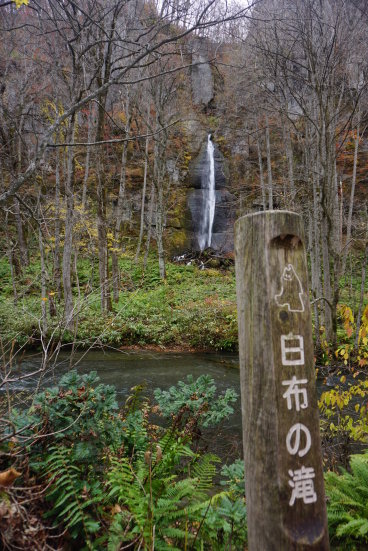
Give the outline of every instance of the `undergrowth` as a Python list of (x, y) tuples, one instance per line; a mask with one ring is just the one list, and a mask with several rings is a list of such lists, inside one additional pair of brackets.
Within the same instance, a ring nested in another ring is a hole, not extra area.
[[(238, 397), (231, 388), (219, 395), (212, 379), (204, 374), (196, 380), (190, 377), (165, 391), (156, 388), (152, 402), (143, 395), (144, 385), (133, 387), (124, 407), (118, 407), (115, 388), (100, 383), (94, 372), (81, 376), (74, 370), (61, 378), (58, 385), (38, 393), (29, 408), (9, 410), (4, 439), (0, 442), (0, 473), (15, 476), (11, 485), (0, 490), (0, 545), (7, 549), (33, 549), (35, 537), (50, 549), (91, 550), (156, 549), (224, 551), (228, 549), (244, 549), (247, 541), (246, 508), (244, 493), (244, 465), (241, 459), (223, 467), (218, 456), (206, 451), (201, 432), (207, 427), (216, 427), (234, 411), (232, 405)], [(325, 476), (330, 536), (333, 550), (364, 550), (368, 543), (368, 453), (351, 456), (349, 467), (340, 474), (330, 471)]]
[(326, 491), (328, 498), (328, 517), (331, 542), (338, 549), (342, 551), (351, 551), (359, 549), (367, 549), (368, 545), (368, 452), (363, 454), (350, 456), (350, 472), (343, 469), (340, 475), (333, 472), (328, 472), (325, 477), (326, 487)]
[[(142, 266), (135, 264), (131, 256), (123, 256), (120, 261), (121, 278), (119, 302), (113, 304), (113, 312), (101, 315), (98, 278), (98, 270), (92, 270), (88, 261), (80, 261), (78, 268), (78, 282), (74, 276), (76, 340), (86, 346), (94, 343), (116, 345), (153, 345), (162, 347), (177, 346), (221, 350), (235, 350), (237, 346), (237, 326), (234, 270), (230, 268), (226, 271), (214, 269), (201, 270), (196, 266), (167, 263), (167, 279), (163, 282), (159, 276), (157, 262), (151, 258), (144, 273)], [(49, 288), (47, 297), (41, 297), (37, 262), (27, 268), (18, 284), (18, 302), (14, 304), (10, 279), (6, 274), (6, 268), (2, 263), (4, 289), (0, 299), (1, 338), (6, 342), (14, 339), (19, 344), (38, 345), (40, 334), (41, 303), (45, 302), (49, 307), (51, 300), (56, 314), (48, 317), (47, 335), (59, 339), (64, 343), (73, 341), (74, 334), (63, 329), (63, 302), (57, 300), (56, 289)]]
[[(0, 468), (16, 468), (22, 484), (9, 488), (0, 498), (0, 509), (3, 513), (1, 543), (8, 549), (16, 549), (7, 538), (13, 528), (18, 510), (27, 510), (27, 503), (38, 504), (33, 533), (26, 536), (29, 525), (20, 525), (23, 549), (27, 549), (48, 530), (55, 530), (46, 541), (49, 549), (87, 549), (117, 551), (121, 549), (225, 550), (231, 545), (243, 550), (247, 537), (245, 516), (244, 471), (239, 463), (220, 468), (220, 459), (203, 448), (197, 427), (216, 426), (233, 412), (232, 403), (238, 398), (231, 389), (219, 396), (212, 378), (204, 375), (195, 381), (191, 378), (170, 389), (170, 396), (175, 397), (169, 409), (165, 409), (162, 390), (156, 390), (157, 403), (152, 403), (142, 395), (142, 386), (134, 387), (123, 408), (118, 409), (114, 387), (100, 384), (95, 373), (81, 376), (72, 371), (60, 379), (59, 384), (38, 394), (28, 409), (11, 411), (6, 431), (7, 437), (0, 446)], [(156, 424), (157, 415), (162, 416), (162, 423)], [(187, 409), (185, 401), (189, 401), (194, 406)], [(218, 476), (223, 479), (219, 488)]]

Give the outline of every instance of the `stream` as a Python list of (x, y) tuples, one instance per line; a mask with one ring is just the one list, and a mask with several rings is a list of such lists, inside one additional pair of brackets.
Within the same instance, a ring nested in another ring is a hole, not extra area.
[[(238, 401), (233, 405), (234, 413), (218, 428), (204, 431), (204, 440), (208, 450), (213, 452), (225, 459), (232, 460), (242, 455), (242, 448), (239, 367), (237, 354), (223, 353), (189, 353), (138, 351), (98, 351), (94, 350), (87, 353), (78, 352), (73, 355), (73, 365), (80, 374), (96, 371), (102, 383), (112, 385), (116, 388), (118, 401), (122, 405), (130, 392), (131, 388), (139, 384), (146, 383), (144, 394), (152, 398), (154, 388), (167, 389), (191, 375), (196, 379), (203, 374), (210, 375), (214, 380), (219, 394), (230, 388), (234, 388), (239, 396)], [(64, 352), (59, 354), (57, 363), (53, 370), (49, 369), (42, 381), (41, 387), (53, 386), (57, 384), (62, 375), (70, 369), (70, 353)], [(14, 365), (12, 373), (15, 379), (17, 375), (35, 372), (40, 366), (40, 355), (29, 355), (24, 358), (20, 364)], [(9, 390), (20, 397), (22, 392), (31, 393), (36, 389), (39, 378), (38, 374), (33, 377), (23, 379), (9, 385)]]
[[(119, 403), (123, 404), (130, 392), (131, 388), (139, 384), (146, 383), (144, 394), (152, 398), (154, 388), (168, 389), (191, 374), (195, 379), (204, 374), (210, 375), (214, 379), (219, 393), (223, 392), (228, 388), (234, 388), (239, 396), (238, 400), (234, 405), (234, 412), (221, 426), (211, 430), (204, 431), (204, 439), (209, 450), (217, 454), (224, 459), (229, 460), (242, 456), (242, 438), (239, 369), (238, 355), (230, 353), (202, 353), (135, 351), (98, 351), (94, 350), (87, 353), (81, 352), (74, 353), (73, 364), (80, 374), (96, 371), (102, 383), (115, 386)], [(57, 385), (59, 378), (70, 369), (70, 353), (64, 352), (59, 355), (57, 363), (53, 370), (49, 370), (42, 382), (41, 387)], [(9, 385), (9, 390), (20, 397), (22, 392), (30, 393), (36, 389), (39, 378), (39, 375), (18, 381)], [(13, 369), (14, 375), (34, 372), (40, 367), (40, 355), (31, 355), (25, 357), (19, 365), (15, 365)], [(324, 388), (320, 381), (316, 383), (319, 395)]]

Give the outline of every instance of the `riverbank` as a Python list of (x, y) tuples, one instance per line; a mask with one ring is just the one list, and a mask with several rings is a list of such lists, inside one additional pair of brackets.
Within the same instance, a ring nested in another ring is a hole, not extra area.
[[(0, 296), (0, 338), (4, 351), (9, 352), (12, 346), (16, 348), (35, 349), (58, 343), (64, 348), (83, 349), (105, 347), (124, 350), (142, 350), (188, 352), (238, 351), (235, 276), (234, 266), (230, 264), (225, 268), (202, 268), (196, 264), (167, 262), (167, 276), (165, 280), (160, 279), (157, 260), (152, 256), (143, 270), (143, 262), (135, 263), (133, 255), (126, 254), (121, 256), (119, 263), (120, 271), (119, 302), (113, 303), (111, 312), (101, 313), (97, 259), (79, 260), (77, 273), (73, 273), (74, 315), (72, 327), (67, 328), (63, 320), (64, 306), (62, 298), (58, 299), (58, 290), (49, 285), (44, 297), (41, 292), (39, 260), (33, 261), (16, 279), (16, 300), (9, 266), (5, 258), (0, 261), (0, 278), (2, 285)], [(351, 321), (351, 311), (345, 304), (356, 304), (355, 291), (359, 286), (358, 278), (354, 283), (354, 294), (342, 281), (341, 290), (342, 307), (339, 311), (338, 351), (331, 350), (322, 338), (322, 351), (318, 361), (320, 365), (342, 364), (350, 368), (356, 358), (353, 354), (354, 325)], [(368, 353), (361, 349), (359, 362), (363, 359), (362, 367)]]
[(40, 346), (43, 306), (47, 313), (46, 339), (60, 342), (66, 346), (72, 343), (82, 348), (93, 346), (111, 346), (124, 349), (139, 348), (173, 351), (235, 351), (237, 347), (237, 324), (234, 267), (230, 267), (225, 270), (210, 268), (204, 270), (195, 265), (167, 263), (167, 278), (163, 282), (159, 277), (157, 261), (150, 259), (144, 272), (141, 264), (136, 264), (131, 256), (125, 254), (120, 261), (121, 278), (119, 302), (114, 304), (111, 312), (101, 315), (97, 270), (90, 269), (90, 263), (78, 263), (78, 276), (73, 276), (75, 311), (73, 328), (66, 329), (63, 320), (63, 301), (57, 299), (57, 289), (48, 289), (46, 297), (41, 295), (38, 262), (34, 263), (27, 268), (17, 282), (18, 294), (15, 304), (10, 276), (4, 263), (1, 267), (3, 288), (0, 300), (0, 313), (1, 335), (3, 343), (15, 342), (17, 346), (32, 348)]

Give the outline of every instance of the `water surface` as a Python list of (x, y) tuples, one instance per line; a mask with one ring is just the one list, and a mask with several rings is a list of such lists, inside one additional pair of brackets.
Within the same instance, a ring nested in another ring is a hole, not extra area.
[[(214, 379), (219, 393), (223, 393), (226, 389), (231, 388), (235, 389), (239, 396), (238, 400), (234, 405), (234, 414), (215, 430), (208, 430), (204, 432), (204, 441), (209, 450), (213, 451), (225, 458), (233, 459), (242, 455), (242, 442), (240, 396), (239, 364), (237, 354), (201, 353), (165, 353), (146, 351), (91, 351), (87, 353), (79, 352), (73, 355), (73, 362), (70, 361), (70, 353), (63, 353), (59, 355), (57, 363), (48, 370), (42, 381), (43, 388), (57, 384), (61, 376), (69, 370), (71, 364), (81, 374), (96, 371), (102, 383), (112, 385), (116, 388), (119, 403), (123, 404), (130, 392), (131, 388), (139, 384), (145, 383), (146, 387), (143, 393), (152, 398), (154, 388), (168, 389), (191, 374), (195, 379), (204, 374), (210, 375)], [(19, 366), (14, 367), (14, 373), (24, 374), (36, 371), (40, 365), (40, 357), (36, 355), (26, 357)], [(10, 389), (15, 393), (22, 391), (31, 392), (37, 388), (39, 376), (35, 376), (28, 379), (24, 379), (10, 385)]]
[[(59, 354), (57, 362), (49, 369), (42, 380), (41, 387), (52, 386), (58, 383), (60, 377), (72, 367), (82, 374), (96, 370), (102, 383), (112, 385), (116, 388), (118, 401), (122, 405), (134, 386), (145, 383), (144, 393), (151, 398), (155, 388), (167, 389), (191, 375), (196, 379), (204, 373), (214, 378), (219, 394), (232, 387), (239, 395), (238, 401), (234, 404), (234, 413), (217, 429), (204, 431), (204, 439), (209, 449), (216, 452), (224, 458), (234, 458), (242, 455), (242, 438), (239, 369), (238, 354), (225, 353), (189, 353), (138, 351), (94, 351), (86, 352), (76, 352), (71, 359), (70, 351)], [(24, 391), (28, 394), (37, 389), (39, 374), (30, 378), (16, 381), (10, 385), (10, 391), (21, 397), (20, 391)], [(14, 375), (36, 372), (40, 365), (40, 355), (33, 355), (25, 357), (19, 365), (14, 367)], [(318, 394), (325, 389), (319, 380), (317, 387)]]

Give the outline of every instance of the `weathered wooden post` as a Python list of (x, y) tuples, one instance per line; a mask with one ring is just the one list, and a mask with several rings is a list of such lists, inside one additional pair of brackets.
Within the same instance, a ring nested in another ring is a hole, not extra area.
[(267, 211), (241, 217), (235, 224), (235, 243), (241, 389), (248, 529), (249, 551), (302, 551), (313, 550), (324, 551), (329, 549), (316, 391), (314, 366), (312, 332), (303, 226), (300, 215), (286, 211)]

